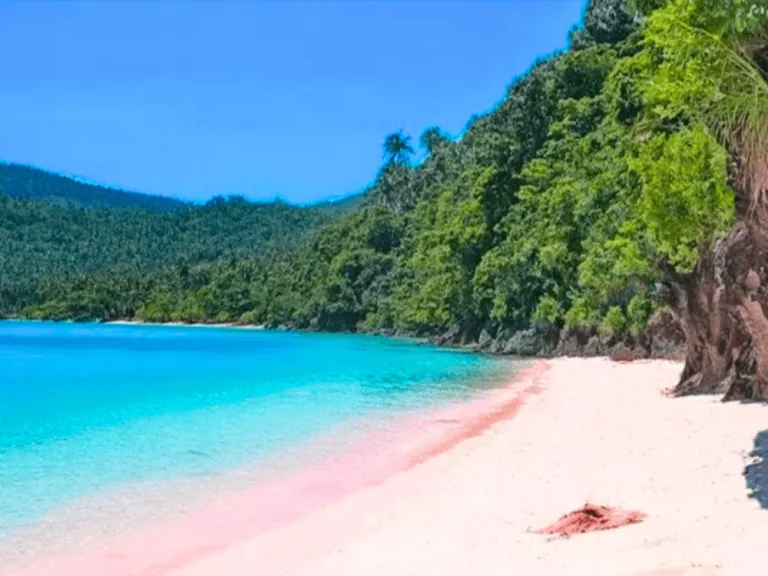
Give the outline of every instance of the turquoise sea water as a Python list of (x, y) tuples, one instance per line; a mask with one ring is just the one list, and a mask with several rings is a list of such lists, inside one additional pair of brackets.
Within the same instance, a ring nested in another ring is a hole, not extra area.
[(370, 415), (419, 409), (472, 397), (507, 369), (504, 363), (480, 356), (369, 336), (307, 334), (217, 328), (0, 322), (0, 534), (36, 520), (69, 500), (129, 483), (212, 474), (247, 465), (346, 422)]

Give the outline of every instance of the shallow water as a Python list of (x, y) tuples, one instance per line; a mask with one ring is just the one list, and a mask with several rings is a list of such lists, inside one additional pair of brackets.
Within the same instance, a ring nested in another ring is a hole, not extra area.
[(134, 484), (215, 475), (263, 461), (332, 430), (407, 412), (469, 399), (498, 382), (509, 370), (508, 363), (475, 355), (371, 336), (305, 334), (235, 329), (190, 327), (0, 322), (0, 487), (0, 535), (35, 521), (74, 500)]

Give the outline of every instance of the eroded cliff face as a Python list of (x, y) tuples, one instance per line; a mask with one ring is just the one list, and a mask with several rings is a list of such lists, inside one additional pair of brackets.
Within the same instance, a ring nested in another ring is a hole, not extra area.
[(699, 264), (694, 272), (679, 283), (675, 290), (675, 310), (686, 338), (685, 366), (675, 392), (680, 395), (702, 393), (722, 393), (725, 400), (746, 399), (768, 400), (768, 212), (765, 195), (755, 192), (763, 189), (762, 182), (752, 179), (737, 188), (737, 223), (727, 236), (718, 242), (710, 253)]

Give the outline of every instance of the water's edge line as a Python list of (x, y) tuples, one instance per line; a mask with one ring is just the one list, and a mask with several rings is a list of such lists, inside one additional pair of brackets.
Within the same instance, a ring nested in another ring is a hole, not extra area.
[(294, 334), (336, 336), (360, 336), (386, 339), (460, 353), (466, 353), (497, 358), (507, 358), (511, 360), (536, 359), (547, 359), (550, 355), (519, 356), (511, 354), (495, 353), (470, 346), (458, 345), (440, 344), (433, 341), (428, 337), (405, 334), (398, 334), (381, 331), (368, 331), (354, 330), (334, 331), (282, 326), (272, 327), (265, 324), (252, 324), (237, 322), (189, 322), (175, 321), (159, 322), (136, 320), (93, 320), (81, 321), (70, 319), (63, 320), (16, 318), (0, 318), (0, 324), (5, 323), (69, 324), (88, 324), (104, 326), (177, 328), (235, 330), (249, 332), (285, 333)]
[[(359, 450), (350, 450), (329, 461), (270, 484), (258, 484), (178, 518), (167, 520), (120, 537), (101, 549), (51, 559), (7, 576), (58, 576), (92, 573), (122, 575), (162, 576), (208, 556), (219, 553), (240, 542), (293, 522), (314, 511), (336, 503), (354, 493), (383, 483), (398, 474), (451, 450), (466, 440), (479, 436), (498, 423), (511, 418), (521, 409), (529, 396), (540, 392), (539, 379), (550, 368), (547, 362), (539, 360), (514, 375), (511, 381), (477, 399), (458, 403), (414, 416), (406, 416), (397, 426), (400, 435), (417, 438), (416, 449), (388, 454), (378, 460), (365, 449), (365, 441)], [(356, 467), (361, 471), (352, 478), (342, 473)], [(436, 425), (447, 420), (459, 424), (452, 426)], [(429, 431), (438, 433), (436, 438), (428, 438)]]

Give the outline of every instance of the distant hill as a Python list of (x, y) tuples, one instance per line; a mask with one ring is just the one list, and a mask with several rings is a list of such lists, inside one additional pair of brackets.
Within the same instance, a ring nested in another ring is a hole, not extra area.
[(100, 206), (114, 208), (145, 209), (166, 211), (178, 209), (186, 205), (183, 201), (162, 196), (137, 193), (83, 182), (70, 177), (64, 176), (26, 165), (0, 162), (0, 191), (12, 197), (24, 199), (47, 199), (74, 203), (86, 206)]
[(191, 264), (224, 259), (252, 257), (293, 246), (305, 239), (313, 230), (337, 218), (337, 211), (295, 206), (280, 202), (254, 203), (238, 198), (215, 198), (202, 206), (182, 204), (180, 209), (174, 211), (140, 210), (121, 210), (99, 206), (62, 205), (55, 202), (14, 198), (0, 194), (0, 266), (6, 279), (20, 280), (24, 278), (93, 272), (113, 268), (130, 268), (140, 272), (149, 272), (179, 261)]
[[(58, 174), (31, 166), (0, 161), (0, 193), (16, 198), (58, 201), (62, 203), (70, 203), (86, 206), (98, 206), (110, 208), (144, 209), (165, 211), (174, 210), (192, 205), (192, 203), (170, 197), (140, 193), (84, 182), (72, 177)], [(341, 211), (345, 212), (358, 208), (364, 203), (365, 195), (361, 193), (337, 199), (324, 200), (307, 206), (324, 210)]]
[(282, 201), (252, 202), (238, 196), (213, 198), (203, 205), (93, 185), (31, 167), (0, 163), (0, 311), (17, 311), (34, 293), (39, 282), (109, 271), (143, 276), (178, 267), (192, 267), (204, 263), (226, 262), (275, 254), (305, 242), (323, 225), (333, 221), (358, 204), (350, 199), (313, 206), (295, 206)]

